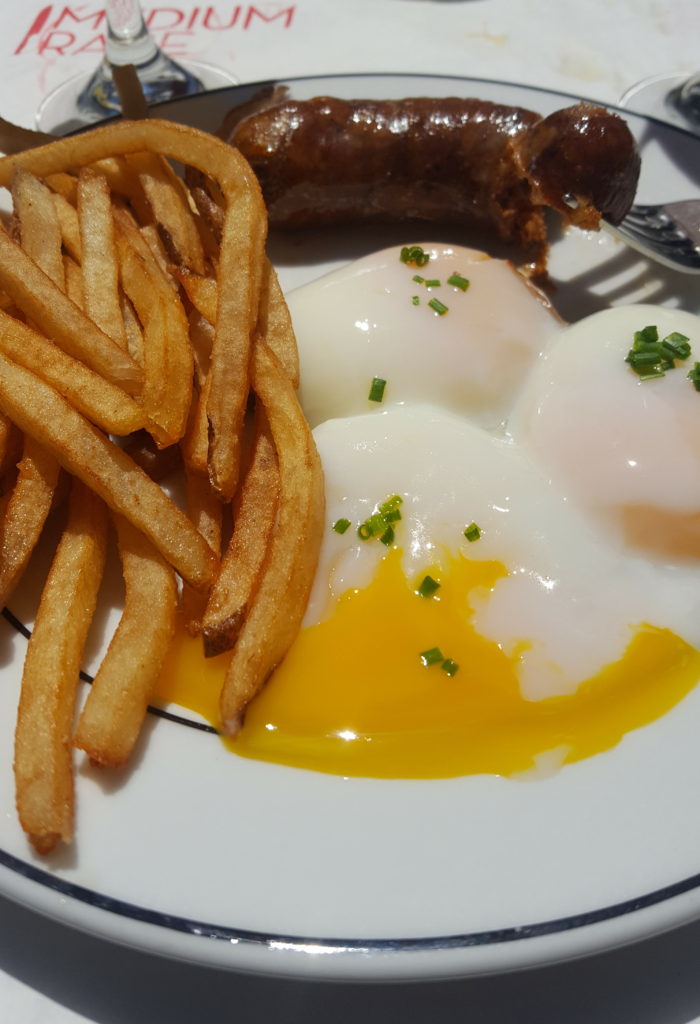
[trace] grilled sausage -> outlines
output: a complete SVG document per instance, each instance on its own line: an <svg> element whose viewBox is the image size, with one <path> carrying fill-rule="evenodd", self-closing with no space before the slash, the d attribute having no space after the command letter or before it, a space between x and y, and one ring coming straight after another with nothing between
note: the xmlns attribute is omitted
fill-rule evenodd
<svg viewBox="0 0 700 1024"><path fill-rule="evenodd" d="M286 100L237 121L228 138L250 162L262 186L272 226L288 228L352 222L411 220L466 224L489 223L503 238L521 246L535 273L544 272L548 242L543 208L554 207L569 221L591 229L598 226L600 216L619 222L633 200L639 172L639 159L631 133L621 118L597 106L581 103L544 118L530 110L471 99L342 100L322 96L308 101Z"/></svg>

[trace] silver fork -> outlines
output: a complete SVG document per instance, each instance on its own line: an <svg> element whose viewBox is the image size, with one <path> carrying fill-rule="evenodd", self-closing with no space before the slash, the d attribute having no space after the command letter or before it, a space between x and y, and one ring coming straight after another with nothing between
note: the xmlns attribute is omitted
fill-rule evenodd
<svg viewBox="0 0 700 1024"><path fill-rule="evenodd" d="M621 223L613 226L604 220L600 223L607 231L650 259L683 273L700 273L700 199L653 205L633 205Z"/></svg>

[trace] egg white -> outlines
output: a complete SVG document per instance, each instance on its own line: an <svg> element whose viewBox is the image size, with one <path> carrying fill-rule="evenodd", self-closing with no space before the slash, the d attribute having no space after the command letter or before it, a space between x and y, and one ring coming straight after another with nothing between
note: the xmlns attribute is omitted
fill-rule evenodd
<svg viewBox="0 0 700 1024"><path fill-rule="evenodd" d="M289 294L287 298L299 345L301 372L300 399L312 427L330 418L374 411L378 408L368 397L373 377L387 381L383 406L427 401L468 415L486 427L497 427L503 420L526 372L562 326L543 295L537 298L511 264L463 247L424 243L422 249L432 257L425 267L401 262L396 246L363 258ZM454 273L470 281L467 290L446 283ZM448 314L440 315L427 304L435 297L448 307ZM429 288L413 279L440 280L440 285Z"/></svg>

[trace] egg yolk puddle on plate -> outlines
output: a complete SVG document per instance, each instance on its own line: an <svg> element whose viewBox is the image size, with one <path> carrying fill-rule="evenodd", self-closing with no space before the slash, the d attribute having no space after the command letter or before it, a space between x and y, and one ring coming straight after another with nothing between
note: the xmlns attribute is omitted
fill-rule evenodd
<svg viewBox="0 0 700 1024"><path fill-rule="evenodd" d="M456 554L428 572L442 583L432 598L416 594L419 581L406 581L398 548L381 560L375 579L367 587L342 594L328 618L301 631L286 658L248 709L241 733L226 744L241 756L343 775L404 778L431 778L483 773L511 775L532 769L539 755L560 750L559 763L575 761L615 746L626 732L655 720L685 696L700 678L700 653L670 631L647 626L636 629L622 658L585 682L573 694L528 702L521 695L516 674L517 656L506 656L498 645L480 636L470 625L469 594L476 588L490 588L507 572L499 562L475 561ZM228 658L203 659L200 642L181 634L165 667L157 698L194 710L218 726L218 698ZM459 667L452 676L438 664L423 665L420 654L436 647Z"/></svg>

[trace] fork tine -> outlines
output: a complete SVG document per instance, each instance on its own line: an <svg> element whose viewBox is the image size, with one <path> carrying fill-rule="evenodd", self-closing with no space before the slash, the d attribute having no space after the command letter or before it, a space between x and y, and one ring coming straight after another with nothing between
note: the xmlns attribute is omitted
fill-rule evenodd
<svg viewBox="0 0 700 1024"><path fill-rule="evenodd" d="M674 269L688 273L700 273L700 199L661 205L651 205L635 204L618 226L612 226L604 222L604 226L610 233L647 257Z"/></svg>

